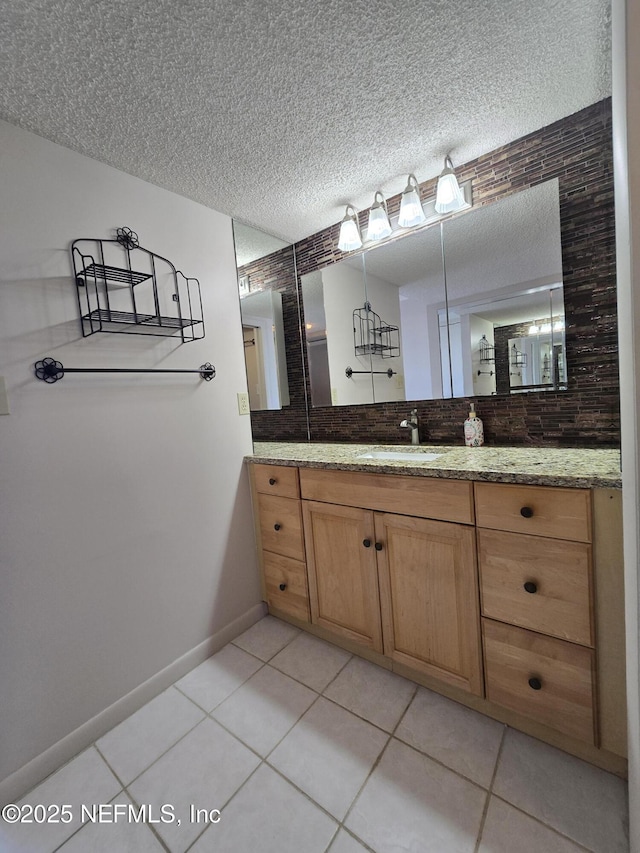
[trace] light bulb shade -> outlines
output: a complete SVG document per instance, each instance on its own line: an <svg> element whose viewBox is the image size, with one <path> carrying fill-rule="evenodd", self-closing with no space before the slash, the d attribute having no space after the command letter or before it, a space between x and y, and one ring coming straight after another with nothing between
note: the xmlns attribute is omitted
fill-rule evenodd
<svg viewBox="0 0 640 853"><path fill-rule="evenodd" d="M374 199L374 203L370 209L368 222L367 235L367 239L372 240L380 240L390 235L392 230L388 215L384 198L380 192L376 192Z"/></svg>
<svg viewBox="0 0 640 853"><path fill-rule="evenodd" d="M436 212L440 214L444 214L458 211L469 206L458 183L450 158L445 158L445 167L439 177L437 185L435 207Z"/></svg>
<svg viewBox="0 0 640 853"><path fill-rule="evenodd" d="M342 251L352 251L362 246L362 241L356 213L352 206L347 204L345 216L341 222L338 247Z"/></svg>
<svg viewBox="0 0 640 853"><path fill-rule="evenodd" d="M417 180L414 175L409 175L408 183L402 195L398 220L399 227L412 227L424 222L426 218L420 199L419 188Z"/></svg>

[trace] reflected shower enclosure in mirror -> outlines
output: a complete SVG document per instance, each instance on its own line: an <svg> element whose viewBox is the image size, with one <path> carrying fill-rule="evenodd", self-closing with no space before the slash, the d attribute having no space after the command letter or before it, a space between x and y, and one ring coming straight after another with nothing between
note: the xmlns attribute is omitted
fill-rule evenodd
<svg viewBox="0 0 640 853"><path fill-rule="evenodd" d="M290 404L283 318L282 296L278 289L281 284L282 272L286 271L285 283L293 276L295 281L295 266L293 246L249 226L233 221L233 230L236 255L248 390L251 411L281 408Z"/></svg>
<svg viewBox="0 0 640 853"><path fill-rule="evenodd" d="M320 406L517 393L566 388L566 377L558 180L553 180L373 247L301 278L312 405Z"/></svg>
<svg viewBox="0 0 640 853"><path fill-rule="evenodd" d="M440 322L448 325L450 348L449 370L445 370L445 396L468 397L566 388L564 329L564 310L558 181L553 180L509 196L504 200L443 223L443 252L446 274L447 312L441 312Z"/></svg>

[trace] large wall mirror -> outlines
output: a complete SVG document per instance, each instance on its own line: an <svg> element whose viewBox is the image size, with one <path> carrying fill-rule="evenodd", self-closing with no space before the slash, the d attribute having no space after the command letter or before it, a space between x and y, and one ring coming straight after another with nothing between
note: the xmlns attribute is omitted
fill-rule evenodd
<svg viewBox="0 0 640 853"><path fill-rule="evenodd" d="M553 180L375 247L301 277L312 406L320 406L518 393L565 387L566 375L558 181Z"/></svg>
<svg viewBox="0 0 640 853"><path fill-rule="evenodd" d="M290 403L288 386L282 295L280 288L286 288L292 278L295 282L295 262L293 246L254 228L234 221L233 226L245 359L250 407L251 411L283 408Z"/></svg>

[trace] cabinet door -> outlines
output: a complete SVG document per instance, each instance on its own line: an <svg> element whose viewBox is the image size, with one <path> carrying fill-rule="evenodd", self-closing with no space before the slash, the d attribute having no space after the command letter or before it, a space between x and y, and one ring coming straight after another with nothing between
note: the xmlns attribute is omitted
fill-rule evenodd
<svg viewBox="0 0 640 853"><path fill-rule="evenodd" d="M367 510L309 501L302 501L312 622L382 653L382 637L380 619L378 579L376 564L373 513Z"/></svg>
<svg viewBox="0 0 640 853"><path fill-rule="evenodd" d="M483 689L478 586L473 528L457 524L385 514L375 514L376 540L383 548L377 552L379 571L384 644L384 653L400 663L478 695L483 695Z"/></svg>

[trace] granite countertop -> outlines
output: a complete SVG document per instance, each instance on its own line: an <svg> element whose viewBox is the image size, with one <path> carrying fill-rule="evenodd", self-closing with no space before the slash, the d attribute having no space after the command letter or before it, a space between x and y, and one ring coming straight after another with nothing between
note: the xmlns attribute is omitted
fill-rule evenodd
<svg viewBox="0 0 640 853"><path fill-rule="evenodd" d="M417 449L407 445L374 445L319 443L255 442L253 454L244 458L250 463L266 463L294 466L443 478L584 488L598 487L621 488L620 453L618 449L573 449L538 447L479 447L422 445ZM359 458L367 453L402 453L407 459ZM416 461L420 454L438 453L437 458L420 462Z"/></svg>

